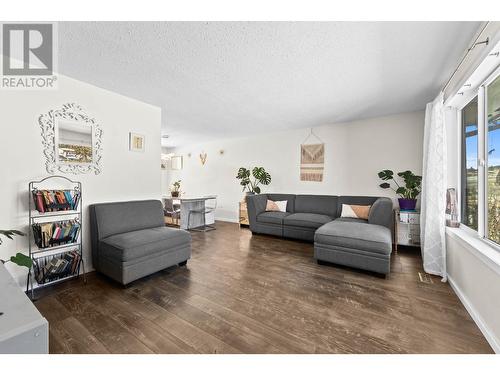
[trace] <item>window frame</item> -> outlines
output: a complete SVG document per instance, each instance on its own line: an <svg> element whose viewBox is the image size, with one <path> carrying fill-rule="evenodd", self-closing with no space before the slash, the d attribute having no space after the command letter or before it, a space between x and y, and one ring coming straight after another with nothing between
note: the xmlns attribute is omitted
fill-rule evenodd
<svg viewBox="0 0 500 375"><path fill-rule="evenodd" d="M482 239L495 248L500 251L500 244L488 238L488 234L489 230L488 225L488 185L487 181L488 177L488 154L487 150L488 146L488 136L489 132L488 130L487 105L488 101L487 94L487 87L498 78L500 78L500 64L485 80L480 87L483 91L483 133L483 140L484 144L483 149L484 156L483 175L483 186L484 202L483 214L484 226L482 235Z"/></svg>
<svg viewBox="0 0 500 375"><path fill-rule="evenodd" d="M458 109L457 117L460 129L460 134L459 161L460 159L459 167L459 171L460 187L458 195L459 201L459 211L460 225L466 228L469 233L479 233L480 209L479 202L480 179L479 174L479 147L480 129L479 118L479 90L472 90L463 99L465 103L460 107ZM478 143L477 147L478 153L477 157L478 181L477 191L478 197L477 196L478 214L478 229L476 230L463 223L463 204L466 199L463 195L463 191L464 184L466 185L467 181L466 172L464 175L464 168L466 169L466 157L464 149L466 142L464 135L463 116L462 116L464 108L472 102L477 97L478 103L478 118L477 122L478 132Z"/></svg>
<svg viewBox="0 0 500 375"><path fill-rule="evenodd" d="M457 121L460 131L458 150L458 154L460 162L458 167L459 171L458 175L459 179L458 199L460 203L458 206L460 221L460 226L467 234L477 237L496 250L500 252L500 244L495 242L487 237L488 229L488 204L487 200L488 194L487 178L488 158L487 148L488 142L487 103L487 86L500 77L500 66L499 64L475 90L471 90L463 99L462 105L457 108ZM462 110L477 96L478 100L478 153L477 157L478 163L478 231L462 223L463 216L462 207L462 195L464 182L463 173L464 164L463 159L465 156L463 152L464 142L464 134L462 120Z"/></svg>

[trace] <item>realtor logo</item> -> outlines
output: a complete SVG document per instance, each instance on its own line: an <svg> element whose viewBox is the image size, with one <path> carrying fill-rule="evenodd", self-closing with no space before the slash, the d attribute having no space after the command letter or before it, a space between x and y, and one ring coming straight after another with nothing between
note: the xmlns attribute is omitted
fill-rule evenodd
<svg viewBox="0 0 500 375"><path fill-rule="evenodd" d="M5 23L2 26L2 75L1 88L20 88L24 89L31 88L53 88L57 78L53 74L55 67L55 49L56 45L55 41L54 24L48 23L41 23L33 24L27 23L17 24Z"/></svg>

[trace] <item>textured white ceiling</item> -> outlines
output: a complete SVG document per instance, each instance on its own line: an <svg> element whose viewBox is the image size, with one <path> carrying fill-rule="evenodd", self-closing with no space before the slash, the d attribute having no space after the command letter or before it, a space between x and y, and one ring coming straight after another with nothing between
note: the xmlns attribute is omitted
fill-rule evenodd
<svg viewBox="0 0 500 375"><path fill-rule="evenodd" d="M478 22L156 22L60 22L59 27L59 70L64 74L161 107L163 131L171 137L162 144L169 146L285 129L302 128L423 109L426 103L433 99L451 73L479 26Z"/></svg>

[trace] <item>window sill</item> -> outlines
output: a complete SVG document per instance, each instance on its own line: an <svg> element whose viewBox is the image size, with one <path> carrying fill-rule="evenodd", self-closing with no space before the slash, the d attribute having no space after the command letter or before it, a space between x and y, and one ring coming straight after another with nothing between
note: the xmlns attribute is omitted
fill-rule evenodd
<svg viewBox="0 0 500 375"><path fill-rule="evenodd" d="M456 228L446 227L446 234L452 238L456 239L462 243L469 251L484 263L491 269L498 274L500 274L500 252L476 235L472 234L461 228Z"/></svg>

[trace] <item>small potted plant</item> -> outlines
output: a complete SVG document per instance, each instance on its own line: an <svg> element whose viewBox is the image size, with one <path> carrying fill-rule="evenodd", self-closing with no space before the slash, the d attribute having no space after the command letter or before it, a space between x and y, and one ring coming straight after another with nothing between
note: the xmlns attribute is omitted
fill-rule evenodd
<svg viewBox="0 0 500 375"><path fill-rule="evenodd" d="M172 187L170 190L172 198L173 197L179 197L180 194L181 180L177 180L179 181L175 181L172 185Z"/></svg>
<svg viewBox="0 0 500 375"><path fill-rule="evenodd" d="M383 181L393 181L396 186L396 189L392 187L389 182L385 182L379 185L382 189L387 189L389 188L395 191L400 197L398 200L399 204L401 210L415 210L417 198L421 191L421 187L422 177L415 174L409 170L397 173L397 175L403 179L404 185L398 183L394 178L394 172L391 170L384 170L378 173L378 175Z"/></svg>
<svg viewBox="0 0 500 375"><path fill-rule="evenodd" d="M19 266L26 267L29 269L31 269L33 263L31 258L21 253L17 253L15 256L11 256L9 260L4 260L0 259L0 262L4 264L8 262L11 262ZM24 233L16 230L0 230L0 245L2 244L2 240L1 235L5 236L7 238L12 240L14 235L22 236L26 235Z"/></svg>
<svg viewBox="0 0 500 375"><path fill-rule="evenodd" d="M271 182L271 175L262 167L255 167L251 170L241 167L238 171L236 178L240 181L240 185L243 186L243 191L247 190L247 195L258 194L262 191L259 186L259 184L265 185L269 185ZM251 178L251 177L253 177L253 182Z"/></svg>

